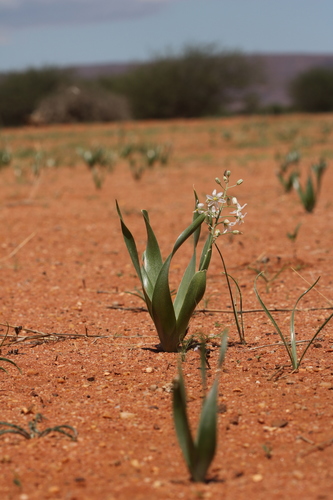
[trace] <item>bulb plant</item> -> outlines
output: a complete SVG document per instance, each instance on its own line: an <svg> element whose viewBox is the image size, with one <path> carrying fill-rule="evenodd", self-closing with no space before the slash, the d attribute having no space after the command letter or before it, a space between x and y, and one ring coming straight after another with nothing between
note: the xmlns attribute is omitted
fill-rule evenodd
<svg viewBox="0 0 333 500"><path fill-rule="evenodd" d="M223 178L223 185L219 178L214 179L221 188L219 193L215 188L211 195L207 195L205 203L200 203L197 195L194 190L195 206L192 222L178 237L169 256L163 261L158 241L151 226L147 210L142 210L147 236L146 248L143 254L142 265L140 263L135 239L125 223L119 206L116 201L117 212L120 219L123 237L142 288L142 297L145 302L158 334L162 349L168 352L177 352L179 345L186 336L191 318L197 306L203 297L206 289L206 275L211 260L212 248L216 240L220 235L230 233L240 235L240 231L234 229L235 224L243 222L244 216L241 211L245 205L241 207L236 198L228 195L229 185L230 171L225 171ZM182 278L174 300L171 293L169 283L169 270L172 259L178 250L191 236L193 245L192 256ZM202 225L204 222L208 225L209 231L201 252L197 268L197 249ZM223 214L223 210L228 210L228 215ZM241 179L235 185L241 184Z"/></svg>
<svg viewBox="0 0 333 500"><path fill-rule="evenodd" d="M298 176L293 179L293 187L297 192L305 210L310 213L313 211L317 202L320 190L321 185L322 177L327 167L325 160L321 160L312 166L310 171L304 188L303 189L301 185ZM312 174L314 175L315 181L313 181Z"/></svg>
<svg viewBox="0 0 333 500"><path fill-rule="evenodd" d="M193 438L187 414L187 402L185 385L181 365L178 366L178 376L173 383L173 416L176 433L185 461L191 475L191 479L196 482L205 482L207 472L216 452L217 442L217 404L219 376L227 348L227 329L222 334L221 345L218 363L218 374L208 394L206 394L206 352L205 343L200 344L201 369L203 392L203 402L196 437L195 439Z"/></svg>
<svg viewBox="0 0 333 500"><path fill-rule="evenodd" d="M0 421L0 435L7 434L18 434L28 439L38 438L43 437L53 432L57 432L63 434L67 436L73 441L77 441L77 433L76 429L69 425L63 425L52 427L47 428L41 431L36 427L38 423L45 419L44 415L37 413L34 419L28 423L28 431L22 427L11 423Z"/></svg>
<svg viewBox="0 0 333 500"><path fill-rule="evenodd" d="M288 153L281 164L279 170L276 175L281 184L286 192L290 192L292 190L294 181L296 179L299 177L299 170L298 166L300 159L300 155L298 151L294 150ZM294 168L290 173L290 168Z"/></svg>

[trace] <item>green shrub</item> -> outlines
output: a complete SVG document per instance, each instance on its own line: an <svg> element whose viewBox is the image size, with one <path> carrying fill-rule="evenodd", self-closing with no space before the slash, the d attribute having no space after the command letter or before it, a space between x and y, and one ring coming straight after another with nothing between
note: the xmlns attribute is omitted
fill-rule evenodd
<svg viewBox="0 0 333 500"><path fill-rule="evenodd" d="M188 47L179 55L170 55L160 56L148 63L140 65L128 73L114 77L101 79L101 84L107 88L127 96L134 116L139 119L165 119L179 117L187 118L221 114L225 109L226 105L235 98L240 99L236 91L243 90L257 80L257 72L254 65L239 53L226 53L216 52L212 46L202 48L198 47Z"/></svg>
<svg viewBox="0 0 333 500"><path fill-rule="evenodd" d="M293 80L290 87L290 92L295 108L301 111L308 112L328 112L333 110L333 69L329 68L314 68L302 73Z"/></svg>
<svg viewBox="0 0 333 500"><path fill-rule="evenodd" d="M15 72L4 75L0 80L0 123L4 126L16 126L21 125L27 122L30 115L43 97L53 92L62 84L69 81L69 73L53 68L45 68L43 69L30 69L24 72Z"/></svg>

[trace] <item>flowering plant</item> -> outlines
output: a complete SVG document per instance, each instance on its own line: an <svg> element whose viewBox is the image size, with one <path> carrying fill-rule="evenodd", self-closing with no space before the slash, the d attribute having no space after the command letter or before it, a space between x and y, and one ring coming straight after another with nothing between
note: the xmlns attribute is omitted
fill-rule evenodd
<svg viewBox="0 0 333 500"><path fill-rule="evenodd" d="M176 352L180 343L186 335L193 312L204 295L206 287L206 273L210 263L213 245L218 235L228 233L239 234L241 233L233 228L236 223L242 223L244 216L241 211L244 207L240 206L236 198L227 195L229 184L230 171L226 171L223 178L224 187L219 179L215 180L222 188L221 192L213 191L212 195L207 195L205 204L199 202L198 197L195 191L195 208L192 222L178 237L169 256L163 261L158 242L151 226L147 210L142 210L147 236L146 249L143 254L142 265L140 265L136 244L132 234L125 224L118 203L116 202L117 210L125 243L142 287L142 297L146 304L157 331L163 351ZM172 258L178 250L191 235L193 239L193 251L192 256L183 276L174 301L172 299L169 283L169 271ZM202 249L197 271L196 269L197 247L200 235L201 226L204 221L209 225L209 232L205 243ZM228 215L229 219L221 213L225 207L235 208ZM241 179L237 184L242 183Z"/></svg>

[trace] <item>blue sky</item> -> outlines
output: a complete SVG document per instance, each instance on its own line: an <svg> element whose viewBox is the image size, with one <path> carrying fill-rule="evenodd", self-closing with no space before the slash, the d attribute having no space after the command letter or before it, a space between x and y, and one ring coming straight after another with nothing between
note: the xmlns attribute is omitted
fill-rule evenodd
<svg viewBox="0 0 333 500"><path fill-rule="evenodd" d="M61 66L75 64L142 61L167 50L177 51L187 44L198 44L215 43L220 49L232 50L236 49L248 53L333 53L333 38L332 34L333 0L0 0L0 72L52 65Z"/></svg>

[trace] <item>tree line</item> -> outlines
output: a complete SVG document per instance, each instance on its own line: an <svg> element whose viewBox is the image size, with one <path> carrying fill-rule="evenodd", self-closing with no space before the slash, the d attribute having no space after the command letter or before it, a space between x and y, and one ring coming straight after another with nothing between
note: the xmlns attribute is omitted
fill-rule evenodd
<svg viewBox="0 0 333 500"><path fill-rule="evenodd" d="M49 67L16 72L0 75L0 126L18 126L29 122L36 123L61 123L99 121L110 121L126 119L161 119L221 116L231 112L253 113L266 111L260 108L260 98L255 91L256 85L264 81L264 69L257 63L238 52L223 52L215 50L212 46L198 47L191 46L176 54L167 54L158 56L146 63L142 63L122 74L100 77L90 80L81 80L72 71ZM324 112L333 111L333 68L314 68L297 76L291 83L289 90L292 101L291 110L303 112Z"/></svg>

